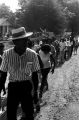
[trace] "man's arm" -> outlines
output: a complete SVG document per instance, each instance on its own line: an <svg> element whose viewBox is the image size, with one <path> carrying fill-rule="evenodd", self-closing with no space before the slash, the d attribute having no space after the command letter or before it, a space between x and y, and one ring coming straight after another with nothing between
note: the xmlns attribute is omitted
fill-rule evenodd
<svg viewBox="0 0 79 120"><path fill-rule="evenodd" d="M5 84L8 70L8 51L4 51L2 58L2 61L0 67L0 94L2 90L2 88L5 93Z"/></svg>
<svg viewBox="0 0 79 120"><path fill-rule="evenodd" d="M38 89L38 86L40 86L42 77L42 75L40 71L36 71L32 73L32 79L34 86L35 89Z"/></svg>
<svg viewBox="0 0 79 120"><path fill-rule="evenodd" d="M7 72L4 72L0 70L0 94L2 90L5 92L5 85L7 74Z"/></svg>
<svg viewBox="0 0 79 120"><path fill-rule="evenodd" d="M39 86L41 84L42 78L42 74L40 69L37 73L38 75Z"/></svg>

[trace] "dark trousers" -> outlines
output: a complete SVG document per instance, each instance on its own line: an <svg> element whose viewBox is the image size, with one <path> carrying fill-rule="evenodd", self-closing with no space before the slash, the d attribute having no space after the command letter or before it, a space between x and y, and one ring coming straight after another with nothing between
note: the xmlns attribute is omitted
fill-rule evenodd
<svg viewBox="0 0 79 120"><path fill-rule="evenodd" d="M19 82L9 83L8 87L8 91L7 106L7 119L10 120L17 120L17 109L20 102L21 104L21 105L23 112L25 115L26 120L34 120L33 115L34 111L33 110L33 102L31 93L32 87L32 83L31 85L30 81L26 81L22 82Z"/></svg>
<svg viewBox="0 0 79 120"><path fill-rule="evenodd" d="M33 72L32 75L32 80L34 87L34 94L33 98L34 104L37 104L39 100L37 99L39 99L38 96L38 85L39 83L38 76L37 72Z"/></svg>
<svg viewBox="0 0 79 120"><path fill-rule="evenodd" d="M44 88L45 86L47 91L48 89L48 87L47 76L50 70L50 68L46 68L41 70L42 74L42 78L40 90L39 97L42 98L42 95L43 93Z"/></svg>
<svg viewBox="0 0 79 120"><path fill-rule="evenodd" d="M38 81L38 76L37 72L33 72L32 76L32 80L34 87L34 97L33 95L34 108L36 109L35 112L36 113L40 112L40 106L39 102L38 89L39 79Z"/></svg>

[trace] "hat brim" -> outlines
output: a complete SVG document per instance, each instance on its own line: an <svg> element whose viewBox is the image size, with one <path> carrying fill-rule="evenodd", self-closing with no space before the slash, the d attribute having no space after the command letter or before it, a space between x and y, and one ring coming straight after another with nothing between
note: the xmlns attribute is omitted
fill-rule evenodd
<svg viewBox="0 0 79 120"><path fill-rule="evenodd" d="M22 38L26 38L31 36L33 33L34 32L28 32L30 33L26 33L26 34L19 37L15 37L15 38L11 36L11 37L8 38L8 41L17 40Z"/></svg>
<svg viewBox="0 0 79 120"><path fill-rule="evenodd" d="M11 41L8 40L4 40L0 41L0 43L6 43Z"/></svg>

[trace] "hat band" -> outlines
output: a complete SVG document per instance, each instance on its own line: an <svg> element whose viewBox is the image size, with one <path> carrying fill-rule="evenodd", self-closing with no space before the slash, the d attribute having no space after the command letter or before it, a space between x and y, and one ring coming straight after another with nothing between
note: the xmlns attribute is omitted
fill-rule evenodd
<svg viewBox="0 0 79 120"><path fill-rule="evenodd" d="M20 37L23 35L27 34L26 33L25 31L22 31L18 33L14 33L13 36L12 34L13 38Z"/></svg>

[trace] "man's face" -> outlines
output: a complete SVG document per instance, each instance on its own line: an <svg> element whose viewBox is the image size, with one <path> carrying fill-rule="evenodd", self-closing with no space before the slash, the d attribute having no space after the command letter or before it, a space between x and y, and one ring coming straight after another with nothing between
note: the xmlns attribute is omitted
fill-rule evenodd
<svg viewBox="0 0 79 120"><path fill-rule="evenodd" d="M27 42L28 38L25 38L21 39L13 40L14 45L19 48L26 47L27 46Z"/></svg>

